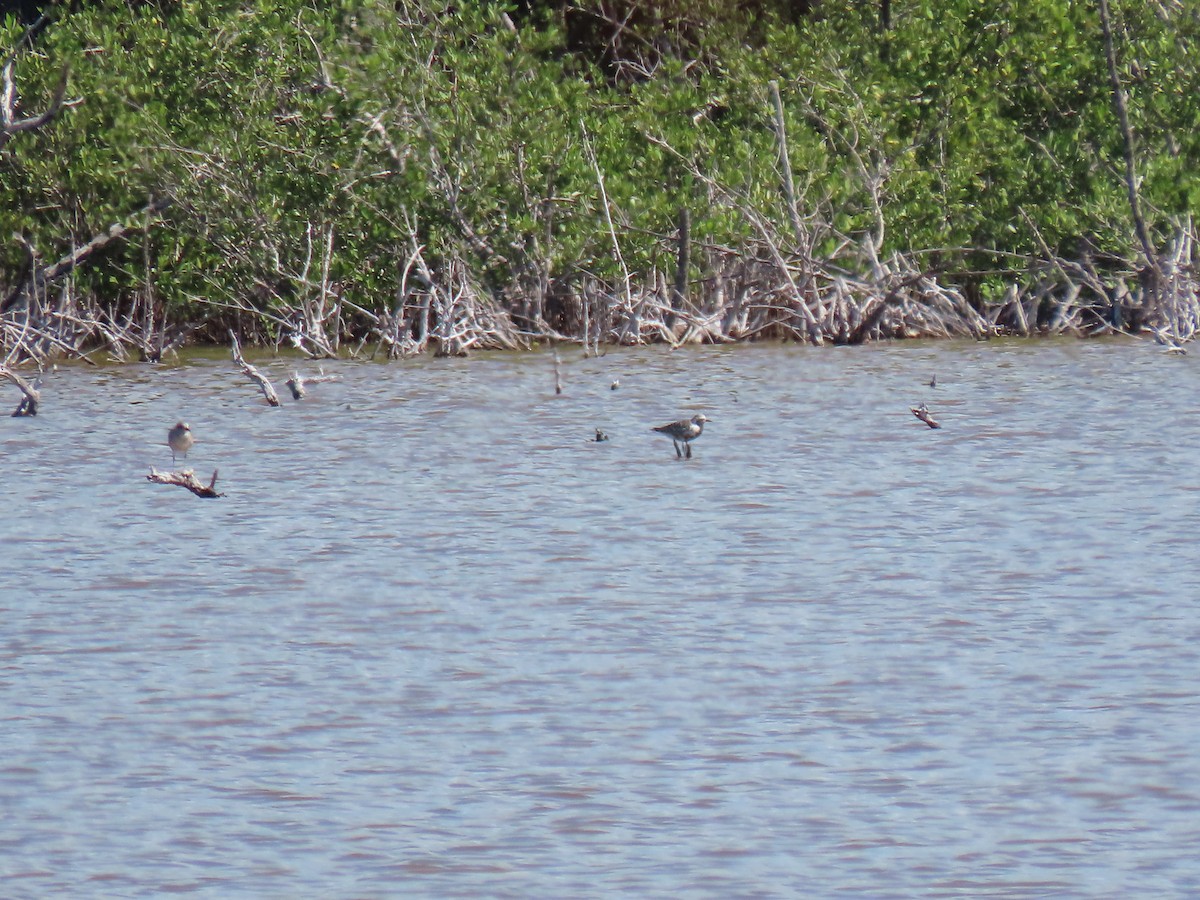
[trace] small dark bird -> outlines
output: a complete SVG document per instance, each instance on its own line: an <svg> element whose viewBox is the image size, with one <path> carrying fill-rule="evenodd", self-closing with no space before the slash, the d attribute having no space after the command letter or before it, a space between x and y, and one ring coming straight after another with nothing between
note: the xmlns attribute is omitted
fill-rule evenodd
<svg viewBox="0 0 1200 900"><path fill-rule="evenodd" d="M596 429L595 437L593 442L603 442L609 440L609 436L603 431L599 429Z"/></svg>
<svg viewBox="0 0 1200 900"><path fill-rule="evenodd" d="M620 384L619 379L617 379L612 382L609 389L614 391L618 389Z"/></svg>
<svg viewBox="0 0 1200 900"><path fill-rule="evenodd" d="M935 388L937 384L936 373L931 378L929 382L929 387Z"/></svg>
<svg viewBox="0 0 1200 900"><path fill-rule="evenodd" d="M188 452L195 442L189 425L185 422L179 422L169 430L167 442L172 452L173 463L175 462L177 454L181 454L186 458Z"/></svg>
<svg viewBox="0 0 1200 900"><path fill-rule="evenodd" d="M690 442L701 435L705 423L709 421L702 413L689 418L653 428L654 431L671 437L679 459L685 456L680 447L681 443L686 451L686 459L692 457Z"/></svg>

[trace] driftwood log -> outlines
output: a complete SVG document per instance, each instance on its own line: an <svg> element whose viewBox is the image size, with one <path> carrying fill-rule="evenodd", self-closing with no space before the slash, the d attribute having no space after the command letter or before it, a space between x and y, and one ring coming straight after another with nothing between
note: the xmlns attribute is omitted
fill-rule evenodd
<svg viewBox="0 0 1200 900"><path fill-rule="evenodd" d="M207 498L217 498L225 495L215 490L215 484L219 473L215 469L211 479L207 486L198 480L193 471L189 469L178 472L159 472L152 466L147 480L153 483L174 485L186 488L198 497Z"/></svg>
<svg viewBox="0 0 1200 900"><path fill-rule="evenodd" d="M37 415L40 402L40 394L38 389L41 384L42 378L40 374L33 384L15 372L5 366L0 366L0 376L8 378L22 391L23 397L16 409L12 414L13 417L31 417Z"/></svg>
<svg viewBox="0 0 1200 900"><path fill-rule="evenodd" d="M302 400L306 395L306 385L336 381L341 379L341 375L320 373L314 376L301 376L299 372L293 372L292 376L286 383L294 400Z"/></svg>
<svg viewBox="0 0 1200 900"><path fill-rule="evenodd" d="M236 334L230 329L229 334L232 341L232 360L238 364L249 378L258 384L270 406L277 407L281 405L280 401L270 381L255 367L247 362L242 355Z"/></svg>
<svg viewBox="0 0 1200 900"><path fill-rule="evenodd" d="M935 429L941 427L940 423L933 418L924 402L919 405L921 406L910 408L912 413L929 427Z"/></svg>

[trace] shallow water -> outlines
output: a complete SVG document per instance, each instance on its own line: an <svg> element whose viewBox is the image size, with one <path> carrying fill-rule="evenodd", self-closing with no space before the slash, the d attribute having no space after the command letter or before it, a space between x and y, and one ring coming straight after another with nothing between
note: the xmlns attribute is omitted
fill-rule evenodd
<svg viewBox="0 0 1200 900"><path fill-rule="evenodd" d="M343 380L313 386L307 399L272 410L230 362L200 359L179 367L68 368L50 376L36 420L0 419L0 810L0 894L6 897L83 896L339 897L440 896L1180 897L1200 895L1200 705L1195 691L1200 668L1197 362L1137 341L889 344L851 349L776 347L618 350L592 360L565 353L561 397L546 354L325 366ZM144 480L149 467L171 468L165 430L185 417L198 440L186 463L227 493L214 501ZM684 462L650 427L699 410L712 420ZM924 399L944 428L926 429L908 410ZM293 363L261 363L280 389Z"/></svg>

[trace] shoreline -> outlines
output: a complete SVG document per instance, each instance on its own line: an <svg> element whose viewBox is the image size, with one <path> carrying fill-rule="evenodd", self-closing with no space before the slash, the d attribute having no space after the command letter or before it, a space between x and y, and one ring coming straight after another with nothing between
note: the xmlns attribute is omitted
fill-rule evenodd
<svg viewBox="0 0 1200 900"><path fill-rule="evenodd" d="M287 305L229 307L227 303L199 301L187 311L118 318L97 301L86 304L64 292L37 291L0 315L0 365L10 369L36 369L73 359L93 362L160 362L187 348L207 348L215 355L227 352L229 334L254 354L292 352L297 360L350 359L385 360L423 356L464 356L487 350L524 351L545 344L583 347L589 354L620 346L760 343L766 341L845 345L916 339L991 339L999 337L1150 335L1169 349L1180 350L1200 332L1200 280L1187 264L1193 236L1181 231L1172 252L1154 270L1102 272L1092 263L1059 260L1032 266L1023 281L1009 281L1000 299L982 299L977 289L913 269L905 259L874 265L869 275L852 276L834 262L790 259L771 266L744 259L740 269L698 282L682 293L666 287L662 277L637 290L613 291L598 285L581 294L500 294L482 289L464 266L448 267L454 275L443 281L430 271L418 288L407 286L394 306L372 305L338 287Z"/></svg>

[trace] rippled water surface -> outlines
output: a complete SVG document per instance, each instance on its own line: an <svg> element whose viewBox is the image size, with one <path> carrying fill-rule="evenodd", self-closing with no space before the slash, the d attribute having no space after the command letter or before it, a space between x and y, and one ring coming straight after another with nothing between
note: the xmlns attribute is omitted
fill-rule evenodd
<svg viewBox="0 0 1200 900"><path fill-rule="evenodd" d="M547 354L325 366L343 377L273 410L225 357L172 367L69 368L49 376L37 419L0 419L0 894L6 897L393 897L752 897L1183 897L1200 895L1200 618L1198 357L1165 357L1150 343L891 344L853 349L778 347L619 350L590 360L565 352L560 397ZM198 438L187 464L227 493L214 501L144 480L150 466L171 468L165 430L185 417ZM649 427L701 410L712 420L687 461ZM944 428L926 429L908 410L923 399ZM281 389L293 363L262 362Z"/></svg>

